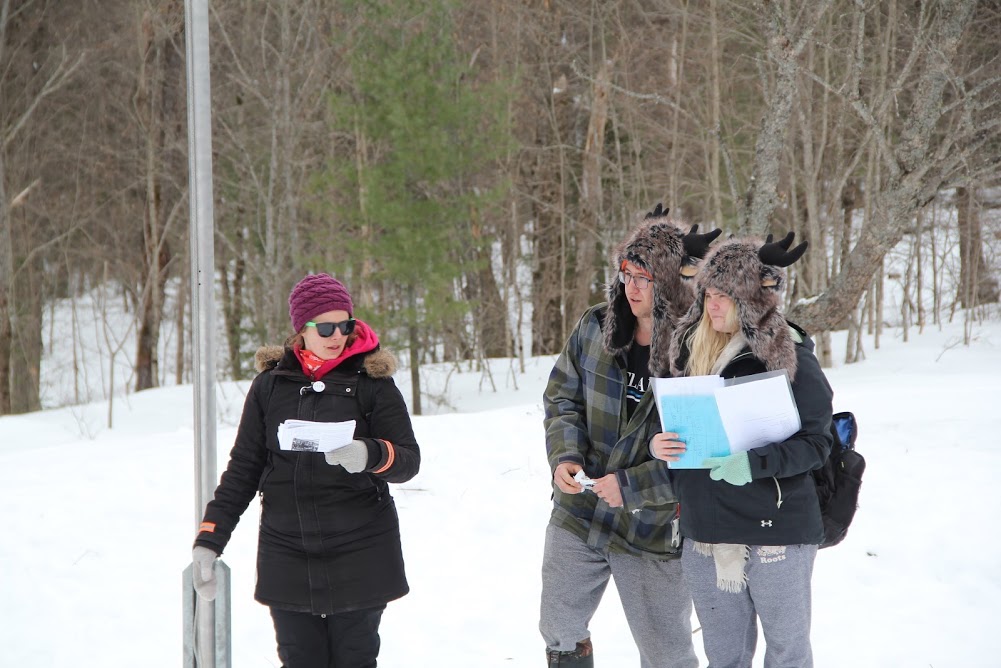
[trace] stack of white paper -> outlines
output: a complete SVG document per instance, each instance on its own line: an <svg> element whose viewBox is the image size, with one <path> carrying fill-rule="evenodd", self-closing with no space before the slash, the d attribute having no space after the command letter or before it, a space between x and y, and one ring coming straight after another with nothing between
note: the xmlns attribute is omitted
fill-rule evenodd
<svg viewBox="0 0 1001 668"><path fill-rule="evenodd" d="M328 452L342 447L350 443L354 439L355 424L354 420L342 422L319 422L300 420L287 420L279 425L277 436L281 450L312 452Z"/></svg>
<svg viewBox="0 0 1001 668"><path fill-rule="evenodd" d="M704 458L723 456L786 440L800 429L800 419L786 371L780 370L725 381L720 376L704 376L652 379L663 431L679 433L679 440L686 443L687 450L679 460L668 464L672 468L702 468Z"/></svg>

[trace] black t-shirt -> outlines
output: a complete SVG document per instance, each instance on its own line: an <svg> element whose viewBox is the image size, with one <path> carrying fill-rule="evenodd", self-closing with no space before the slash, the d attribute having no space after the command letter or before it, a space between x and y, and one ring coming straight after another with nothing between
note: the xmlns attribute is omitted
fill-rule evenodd
<svg viewBox="0 0 1001 668"><path fill-rule="evenodd" d="M642 398L649 384L649 369L650 345L642 346L634 342L627 355L626 379L627 383L626 399L627 409L627 417L631 418L636 407Z"/></svg>

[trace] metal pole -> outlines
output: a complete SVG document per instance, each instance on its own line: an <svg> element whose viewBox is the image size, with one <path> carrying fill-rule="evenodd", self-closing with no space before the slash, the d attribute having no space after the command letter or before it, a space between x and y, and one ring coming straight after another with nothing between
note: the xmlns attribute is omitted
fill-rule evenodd
<svg viewBox="0 0 1001 668"><path fill-rule="evenodd" d="M211 109L208 0L185 0L185 24L189 166L189 195L194 409L195 513L196 531L217 482L216 459L215 361L213 339L215 331L214 302L214 238L211 132ZM217 604L193 595L194 618L193 659L200 668L228 667L229 663L230 632L228 615L223 615L218 629L216 616ZM227 587L220 587L219 597L228 601L229 594ZM217 578L226 566L216 563ZM220 585L228 585L228 577L219 577ZM190 578L186 578L184 587L190 587Z"/></svg>

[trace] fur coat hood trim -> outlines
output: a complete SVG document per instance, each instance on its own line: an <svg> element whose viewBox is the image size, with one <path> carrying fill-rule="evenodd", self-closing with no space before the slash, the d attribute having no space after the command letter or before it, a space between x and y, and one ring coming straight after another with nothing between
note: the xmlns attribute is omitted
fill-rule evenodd
<svg viewBox="0 0 1001 668"><path fill-rule="evenodd" d="M390 352L380 348L365 354L363 364L366 374L372 378L389 378L398 370L395 356ZM284 355L286 350L283 346L271 345L266 345L259 348L255 354L255 369L259 372L275 368Z"/></svg>

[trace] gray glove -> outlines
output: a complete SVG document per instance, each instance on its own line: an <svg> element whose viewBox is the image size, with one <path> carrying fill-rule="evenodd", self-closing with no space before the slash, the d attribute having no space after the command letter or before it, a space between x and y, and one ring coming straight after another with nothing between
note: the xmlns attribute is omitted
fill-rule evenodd
<svg viewBox="0 0 1001 668"><path fill-rule="evenodd" d="M214 569L214 563L218 555L211 549L201 546L195 546L192 555L193 566L192 570L193 584L198 595L208 601L214 600L217 594L217 581Z"/></svg>
<svg viewBox="0 0 1001 668"><path fill-rule="evenodd" d="M368 449L366 444L360 440L356 439L347 445L332 451L326 452L325 455L326 462L331 465L341 465L348 473L357 473L363 471L367 465L368 457Z"/></svg>

